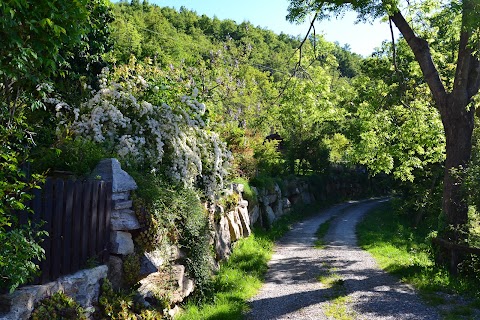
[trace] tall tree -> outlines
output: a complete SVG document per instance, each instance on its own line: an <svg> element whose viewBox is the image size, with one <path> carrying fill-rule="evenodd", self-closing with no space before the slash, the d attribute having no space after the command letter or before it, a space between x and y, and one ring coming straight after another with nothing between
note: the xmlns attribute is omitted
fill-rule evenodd
<svg viewBox="0 0 480 320"><path fill-rule="evenodd" d="M462 193L461 179L453 171L467 167L471 156L472 144L472 133L474 125L474 108L470 104L480 88L480 72L479 49L480 21L478 17L480 13L480 2L476 0L454 0L450 3L443 1L428 2L431 5L435 4L438 9L447 8L459 16L461 25L458 32L456 55L456 68L451 88L447 86L439 73L439 69L434 62L428 39L421 37L414 27L414 22L421 14L408 21L403 13L415 10L420 13L426 6L418 6L417 1L403 2L396 0L370 0L324 1L314 0L310 1L296 0L291 0L288 18L292 20L301 20L311 13L315 13L316 19L324 19L332 15L338 15L347 10L355 10L358 14L358 18L362 20L387 16L390 22L394 23L408 44L421 68L424 79L430 89L435 105L441 116L446 138L446 154L443 199L442 205L446 226L443 236L447 241L458 243L464 241L464 234L462 230L468 219L466 202ZM450 257L450 269L455 272L462 257L452 251Z"/></svg>

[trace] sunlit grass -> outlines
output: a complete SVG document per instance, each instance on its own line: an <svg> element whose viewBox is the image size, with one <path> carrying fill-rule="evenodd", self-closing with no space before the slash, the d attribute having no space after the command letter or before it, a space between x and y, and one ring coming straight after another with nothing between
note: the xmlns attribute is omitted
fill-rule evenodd
<svg viewBox="0 0 480 320"><path fill-rule="evenodd" d="M315 234L316 238L317 238L314 243L315 248L320 249L321 249L325 248L326 244L324 240L324 238L326 235L330 227L331 223L335 218L334 216L323 223L319 225L319 226Z"/></svg>
<svg viewBox="0 0 480 320"><path fill-rule="evenodd" d="M415 228L411 227L411 222L406 216L395 212L390 204L386 203L378 207L368 214L365 218L357 227L359 245L372 254L382 269L398 277L401 281L412 284L419 291L420 295L425 301L434 306L444 305L450 302L440 293L453 294L462 294L474 298L480 297L479 284L471 279L453 276L444 268L436 265L433 257L431 243L428 234L432 231L422 227ZM463 305L461 306L453 306L441 314L447 319L460 319L464 316L468 318L472 311L473 305Z"/></svg>

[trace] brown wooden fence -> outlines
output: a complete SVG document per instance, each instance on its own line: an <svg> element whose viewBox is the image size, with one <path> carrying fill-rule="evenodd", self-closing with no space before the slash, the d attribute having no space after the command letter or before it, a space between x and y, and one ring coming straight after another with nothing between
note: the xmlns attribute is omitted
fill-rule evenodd
<svg viewBox="0 0 480 320"><path fill-rule="evenodd" d="M48 232L49 236L44 239L42 246L45 250L46 259L40 262L41 276L33 282L37 284L49 282L56 279L60 276L70 274L88 266L91 263L104 263L108 258L108 246L110 233L111 195L112 189L111 182L97 181L77 181L48 178L42 188L34 191L34 197L29 206L34 212L31 218L34 223L44 222L41 228ZM19 217L26 222L26 214Z"/></svg>

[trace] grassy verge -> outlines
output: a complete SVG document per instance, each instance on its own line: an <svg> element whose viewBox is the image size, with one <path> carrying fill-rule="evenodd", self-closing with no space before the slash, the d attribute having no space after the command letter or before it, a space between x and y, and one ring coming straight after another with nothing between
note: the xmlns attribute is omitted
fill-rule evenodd
<svg viewBox="0 0 480 320"><path fill-rule="evenodd" d="M323 223L319 225L319 226L315 234L316 238L317 238L314 243L315 248L320 249L326 248L325 247L325 243L324 238L326 235L330 227L331 222L337 217L335 216L329 219Z"/></svg>
<svg viewBox="0 0 480 320"><path fill-rule="evenodd" d="M212 293L207 302L197 305L192 302L185 304L183 312L176 318L181 320L194 319L227 319L231 320L243 318L243 314L249 310L247 300L255 295L261 287L264 276L267 270L267 264L272 254L275 241L285 234L290 228L293 223L319 212L325 206L315 205L298 207L290 214L284 216L275 223L269 231L256 229L250 237L242 239L235 243L233 252L229 260L222 264L219 272L215 277Z"/></svg>
<svg viewBox="0 0 480 320"><path fill-rule="evenodd" d="M427 303L438 307L445 319L475 319L478 315L476 310L480 303L480 294L479 283L470 279L452 276L444 269L435 265L428 235L431 230L421 227L411 228L411 219L394 211L390 203L386 203L373 210L357 227L359 245L373 255L382 269L398 277L401 281L412 284L416 288ZM459 299L457 295L462 295L464 299Z"/></svg>

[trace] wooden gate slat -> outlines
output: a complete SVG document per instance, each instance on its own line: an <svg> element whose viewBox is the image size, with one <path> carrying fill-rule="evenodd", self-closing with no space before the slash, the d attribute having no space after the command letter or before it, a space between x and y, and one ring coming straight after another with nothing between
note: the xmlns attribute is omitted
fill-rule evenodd
<svg viewBox="0 0 480 320"><path fill-rule="evenodd" d="M60 276L61 266L61 257L62 243L61 232L63 223L64 201L64 183L62 179L57 179L55 183L55 188L54 195L55 193L53 222L52 235L52 278L55 279Z"/></svg>
<svg viewBox="0 0 480 320"><path fill-rule="evenodd" d="M71 247L72 243L72 215L74 196L74 182L71 180L67 180L65 188L65 206L63 226L62 234L63 238L62 267L61 273L64 275L68 274L72 271L70 262L71 260L72 251Z"/></svg>
<svg viewBox="0 0 480 320"><path fill-rule="evenodd" d="M40 267L41 273L41 282L42 284L52 280L51 276L51 272L52 244L52 231L53 219L52 221L53 213L53 207L54 195L53 191L54 183L51 178L48 178L43 189L44 194L43 199L44 204L43 217L44 222L43 229L49 234L43 239L42 246L45 251L45 259L41 261Z"/></svg>
<svg viewBox="0 0 480 320"><path fill-rule="evenodd" d="M112 202L112 182L110 181L106 183L105 211L105 234L103 244L104 248L103 253L104 251L104 257L103 257L105 262L108 261L109 257L110 247L110 222L111 218Z"/></svg>
<svg viewBox="0 0 480 320"><path fill-rule="evenodd" d="M88 258L88 254L89 220L89 209L91 206L92 190L91 186L92 182L88 181L84 183L84 189L82 205L83 210L82 215L81 232L82 236L81 245L81 253L80 266L82 267L85 265Z"/></svg>
<svg viewBox="0 0 480 320"><path fill-rule="evenodd" d="M83 191L83 183L80 181L75 181L75 194L73 216L72 249L72 266L71 264L72 270L80 270L81 247L82 235L81 231L82 215Z"/></svg>
<svg viewBox="0 0 480 320"><path fill-rule="evenodd" d="M105 263L104 259L103 246L105 239L105 219L106 217L105 212L106 190L106 186L104 180L99 182L98 214L97 219L98 223L97 236L96 248L95 249L100 263Z"/></svg>
<svg viewBox="0 0 480 320"><path fill-rule="evenodd" d="M99 189L99 181L93 181L91 185L92 189L92 193L91 208L90 215L89 238L89 248L88 255L90 259L96 256L96 252L97 230L98 223L97 218L98 203Z"/></svg>

